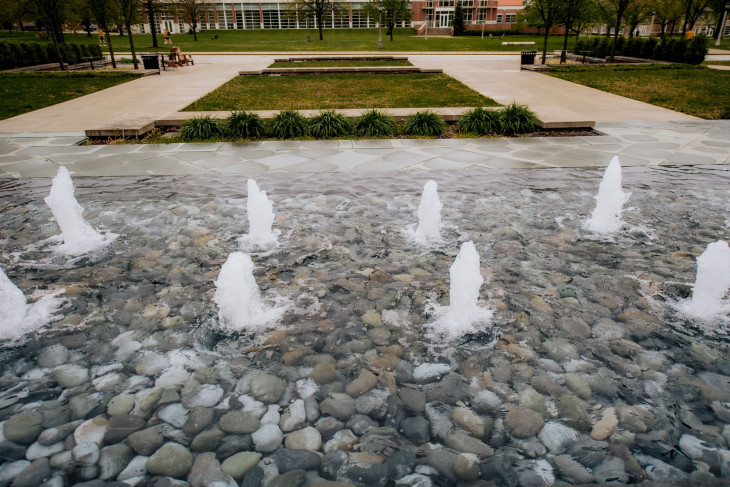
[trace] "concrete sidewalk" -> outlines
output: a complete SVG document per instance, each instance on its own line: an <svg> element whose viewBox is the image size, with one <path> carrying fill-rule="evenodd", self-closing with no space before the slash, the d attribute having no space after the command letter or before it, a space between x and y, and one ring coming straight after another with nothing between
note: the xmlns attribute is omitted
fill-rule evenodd
<svg viewBox="0 0 730 487"><path fill-rule="evenodd" d="M278 53L274 55L194 55L196 65L162 72L160 76L149 76L95 93L49 107L1 121L0 132L35 132L78 131L112 125L138 126L150 121L169 116L237 75L240 70L260 70L269 65L274 57L295 56L303 53ZM443 68L446 73L485 95L505 104L515 101L529 106L545 121L648 121L693 120L693 117L532 72L520 71L519 54L501 55L468 54L407 54L415 66ZM424 99L424 108L430 104Z"/></svg>
<svg viewBox="0 0 730 487"><path fill-rule="evenodd" d="M30 133L0 134L0 178L53 177L63 165L76 177L218 174L421 171L426 170L551 168L558 167L585 168L606 166L614 155L618 155L623 166L701 165L730 164L730 121L702 121L683 122L598 123L596 129L605 135L578 137L525 137L460 139L324 140L302 141L296 140L241 143L133 144L82 146L74 145L85 139L83 134L62 133L50 134Z"/></svg>
<svg viewBox="0 0 730 487"><path fill-rule="evenodd" d="M571 120L606 122L631 121L667 121L698 120L695 117L569 82L531 71L520 71L519 56L493 58L481 56L461 56L445 62L442 57L427 55L409 56L412 63L420 67L430 67L441 66L446 73L475 90L501 104L517 103L529 106L543 122L550 123Z"/></svg>

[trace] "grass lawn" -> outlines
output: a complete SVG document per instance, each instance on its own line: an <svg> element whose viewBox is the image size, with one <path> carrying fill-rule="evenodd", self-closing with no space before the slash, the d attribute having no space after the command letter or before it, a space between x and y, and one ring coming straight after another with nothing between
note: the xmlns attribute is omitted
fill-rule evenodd
<svg viewBox="0 0 730 487"><path fill-rule="evenodd" d="M172 34L171 38L174 45L179 46L183 52L247 52L318 51L322 52L349 51L377 51L381 52L396 51L505 51L518 52L525 49L541 49L543 36L526 35L507 36L503 39L496 37L490 40L486 34L484 40L477 36L453 37L416 37L414 29L395 29L393 42L383 31L383 50L377 50L378 29L328 29L323 32L324 41L319 41L317 31L310 29L311 42L306 43L306 30L284 29L286 30L227 30L205 31L198 34L198 42L194 41L193 36L189 34ZM169 46L165 46L162 36L158 35L158 48L153 48L151 34L134 35L135 48L138 52L161 51L169 52ZM87 37L85 33L65 34L66 42L98 44L98 37ZM112 34L113 49L118 52L130 52L128 37ZM0 40L13 40L38 41L34 33L16 33L9 35L5 32L0 32ZM548 44L548 50L562 49L563 36L550 36ZM502 42L531 42L535 42L535 46L501 46ZM568 45L569 49L573 47L575 40L571 38ZM210 39L213 34L219 35L218 39Z"/></svg>
<svg viewBox="0 0 730 487"><path fill-rule="evenodd" d="M345 61L312 61L290 62L276 62L267 67L270 68L292 68L329 67L371 67L394 66L412 66L411 62L404 60L401 61L397 60L386 61L349 60Z"/></svg>
<svg viewBox="0 0 730 487"><path fill-rule="evenodd" d="M648 66L599 66L585 67L579 66L551 69L546 74L569 81L706 119L719 119L722 113L730 111L730 72L683 65L673 65L665 69Z"/></svg>
<svg viewBox="0 0 730 487"><path fill-rule="evenodd" d="M133 73L101 73L79 72L74 73L44 72L42 73L0 73L0 119L4 119L85 95L138 78L140 75Z"/></svg>
<svg viewBox="0 0 730 487"><path fill-rule="evenodd" d="M473 106L498 106L496 102L479 94L458 81L444 74L341 74L273 77L265 76L239 76L183 109L187 111L262 110L315 109L362 108L383 108Z"/></svg>
<svg viewBox="0 0 730 487"><path fill-rule="evenodd" d="M715 65L730 66L730 61L707 61L702 64L704 65Z"/></svg>

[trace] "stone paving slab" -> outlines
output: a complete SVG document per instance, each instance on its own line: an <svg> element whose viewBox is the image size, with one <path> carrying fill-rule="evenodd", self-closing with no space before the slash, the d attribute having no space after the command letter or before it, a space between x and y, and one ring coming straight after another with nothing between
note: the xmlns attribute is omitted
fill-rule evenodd
<svg viewBox="0 0 730 487"><path fill-rule="evenodd" d="M33 134L5 136L0 133L0 178L53 177L60 166L66 166L73 176L111 176L333 172L343 172L447 170L468 168L603 167L617 154L624 166L636 166L730 164L730 121L689 121L684 122L599 123L596 128L603 135L572 137L536 137L461 139L399 139L308 141L264 141L245 143L166 144L91 146L72 145L76 138L67 136L66 145L50 144L51 137L37 137Z"/></svg>

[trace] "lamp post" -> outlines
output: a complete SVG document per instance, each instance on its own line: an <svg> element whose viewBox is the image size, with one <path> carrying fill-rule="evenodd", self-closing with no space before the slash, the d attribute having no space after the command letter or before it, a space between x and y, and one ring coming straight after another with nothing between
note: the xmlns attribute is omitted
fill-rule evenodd
<svg viewBox="0 0 730 487"><path fill-rule="evenodd" d="M715 48L720 46L725 25L727 18L728 10L730 10L730 2L727 2L724 7L723 17L719 27L720 27L720 31L718 32L717 39L715 44Z"/></svg>
<svg viewBox="0 0 730 487"><path fill-rule="evenodd" d="M383 49L382 36L382 30L381 32L382 24L382 7L381 3L378 3L377 7L379 12L378 31L378 49Z"/></svg>
<svg viewBox="0 0 730 487"><path fill-rule="evenodd" d="M482 41L484 37L484 26L486 22L486 19L482 19L481 24L482 22L481 36Z"/></svg>

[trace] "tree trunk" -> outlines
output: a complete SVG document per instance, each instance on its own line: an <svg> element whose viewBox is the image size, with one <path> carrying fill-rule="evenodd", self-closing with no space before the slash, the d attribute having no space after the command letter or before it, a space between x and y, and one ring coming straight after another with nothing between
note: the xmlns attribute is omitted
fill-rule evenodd
<svg viewBox="0 0 730 487"><path fill-rule="evenodd" d="M543 43L542 59L541 64L545 65L546 61L546 53L547 49L548 39L550 28L551 26L546 25L545 27L544 44Z"/></svg>
<svg viewBox="0 0 730 487"><path fill-rule="evenodd" d="M51 36L53 41L54 49L56 53L61 71L65 71L66 67L63 61L60 49L59 44L55 36Z"/></svg>
<svg viewBox="0 0 730 487"><path fill-rule="evenodd" d="M105 31L105 32L107 43L109 50L111 60L113 69L116 69L117 67L113 49L112 44L111 36L108 30Z"/></svg>
<svg viewBox="0 0 730 487"><path fill-rule="evenodd" d="M133 35L131 35L131 27L130 23L127 24L129 35L128 35L130 47L132 55L132 58L135 70L139 69L139 62L136 56L136 53L133 40Z"/></svg>
<svg viewBox="0 0 730 487"><path fill-rule="evenodd" d="M563 48L561 54L561 58L560 63L563 64L566 62L567 58L567 49L569 34L569 30L566 25L565 31Z"/></svg>
<svg viewBox="0 0 730 487"><path fill-rule="evenodd" d="M197 24L194 20L191 25L193 32L194 37L194 41L198 42L197 35Z"/></svg>
<svg viewBox="0 0 730 487"><path fill-rule="evenodd" d="M147 13L150 26L150 29L152 37L152 46L156 48L158 44L156 36L155 17L154 19L155 13L153 4L151 0L149 0L144 3L146 3Z"/></svg>
<svg viewBox="0 0 730 487"><path fill-rule="evenodd" d="M323 30L322 17L321 13L316 15L316 19L318 24L319 40L322 41L323 39Z"/></svg>
<svg viewBox="0 0 730 487"><path fill-rule="evenodd" d="M621 22L623 14L625 7L623 9L619 8L617 12L617 20L613 40L612 46L611 47L610 60L609 62L613 63L614 61L615 51L620 28L621 26Z"/></svg>

